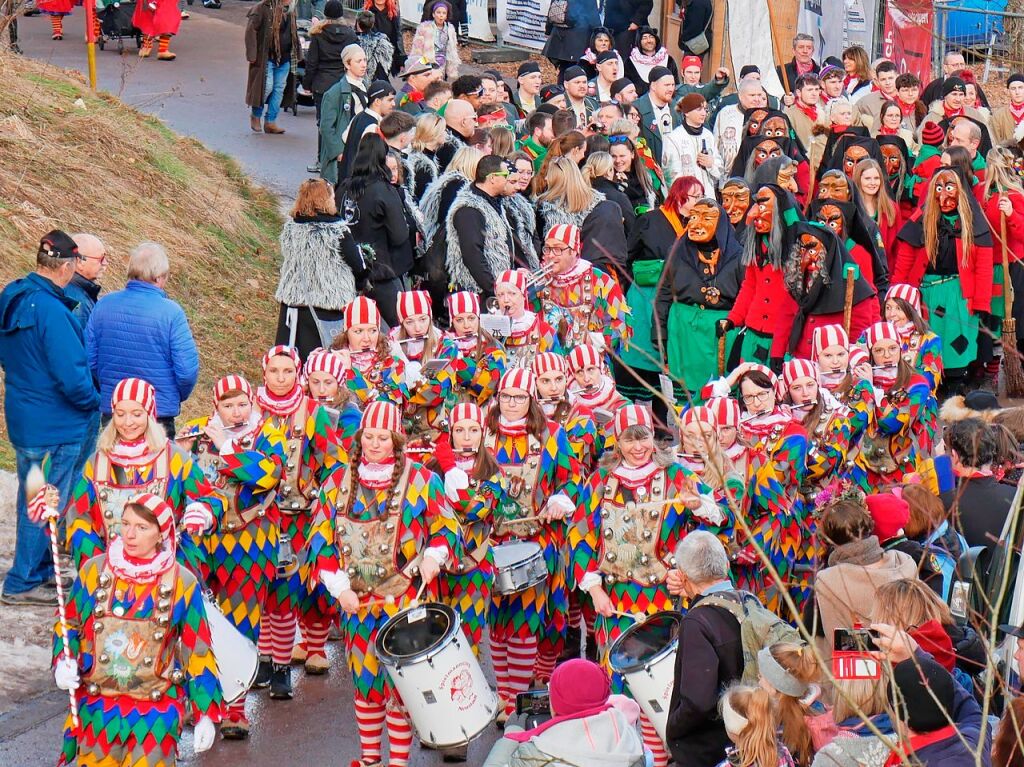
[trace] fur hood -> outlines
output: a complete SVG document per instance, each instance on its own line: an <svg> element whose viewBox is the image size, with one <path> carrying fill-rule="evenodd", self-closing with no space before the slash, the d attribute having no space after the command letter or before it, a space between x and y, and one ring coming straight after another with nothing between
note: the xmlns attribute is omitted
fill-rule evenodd
<svg viewBox="0 0 1024 767"><path fill-rule="evenodd" d="M963 396L953 396L946 400L940 408L940 419L946 424L957 422L971 418L977 418L988 424L997 424L1006 427L1019 442L1024 442L1024 407L1015 407L980 410L976 410L968 407Z"/></svg>

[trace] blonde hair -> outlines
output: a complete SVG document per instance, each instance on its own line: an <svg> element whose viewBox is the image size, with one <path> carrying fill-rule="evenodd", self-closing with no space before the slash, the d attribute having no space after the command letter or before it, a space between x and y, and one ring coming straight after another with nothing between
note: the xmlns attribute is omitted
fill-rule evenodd
<svg viewBox="0 0 1024 767"><path fill-rule="evenodd" d="M484 155L481 149L470 146L464 146L457 150L447 168L449 172L453 171L459 173L472 181L476 175L477 166Z"/></svg>
<svg viewBox="0 0 1024 767"><path fill-rule="evenodd" d="M929 264L934 266L937 259L939 218L942 214L938 203L934 182L939 172L949 172L955 177L958 189L957 210L960 219L963 266L967 266L973 250L973 217L970 201L965 190L965 184L957 172L948 168L943 171L936 171L929 180L928 195L924 204L924 220L925 248Z"/></svg>
<svg viewBox="0 0 1024 767"><path fill-rule="evenodd" d="M620 118L613 121L608 128L608 136L625 135L634 141L640 136L640 127L628 118Z"/></svg>
<svg viewBox="0 0 1024 767"><path fill-rule="evenodd" d="M163 427L154 417L150 416L144 436L147 446L152 454L166 448L168 441L167 435ZM97 439L97 452L109 453L117 443L118 434L112 417Z"/></svg>
<svg viewBox="0 0 1024 767"><path fill-rule="evenodd" d="M896 220L897 210L896 205L887 190L888 181L886 175L878 161L872 158L864 158L856 163L853 175L853 181L864 199L868 196L861 186L861 177L868 169L874 169L879 173L880 185L879 191L873 198L879 221L884 220L888 225L892 225Z"/></svg>
<svg viewBox="0 0 1024 767"><path fill-rule="evenodd" d="M584 175L591 183L598 178L606 178L609 173L613 172L614 167L611 155L607 152L600 151L595 152L588 156L583 166L582 171Z"/></svg>
<svg viewBox="0 0 1024 767"><path fill-rule="evenodd" d="M770 695L763 688L735 685L726 690L721 699L721 706L727 701L732 709L748 721L740 733L729 733L730 737L735 743L739 758L738 767L776 767L779 763L779 745L777 737L778 723Z"/></svg>
<svg viewBox="0 0 1024 767"><path fill-rule="evenodd" d="M505 126L496 126L490 129L489 133L492 149L491 153L503 158L509 158L515 150L515 134L511 129Z"/></svg>
<svg viewBox="0 0 1024 767"><path fill-rule="evenodd" d="M545 178L546 188L537 198L537 202L546 201L571 213L578 213L587 209L591 204L594 193L589 183L573 160L567 157L556 157L548 166Z"/></svg>
<svg viewBox="0 0 1024 767"><path fill-rule="evenodd" d="M987 200L993 194L1002 194L1011 191L1024 194L1024 189L1013 167L1014 156L1012 151L1005 147L998 146L991 149L986 156L986 163L985 180L983 190L983 199Z"/></svg>
<svg viewBox="0 0 1024 767"><path fill-rule="evenodd" d="M441 341L441 337L437 328L431 320L424 342L424 346L422 356L422 361L426 362L434 358L435 352L439 348ZM398 326L398 331L397 336L399 340L404 340L410 337L405 329L404 324L400 322Z"/></svg>
<svg viewBox="0 0 1024 767"><path fill-rule="evenodd" d="M326 180L318 178L304 180L299 187L295 202L289 215L293 218L301 216L310 217L323 213L333 215L337 212L334 190Z"/></svg>
<svg viewBox="0 0 1024 767"><path fill-rule="evenodd" d="M437 149L443 142L445 137L446 125L444 118L429 112L423 114L417 119L412 144L412 148L417 151L424 151Z"/></svg>
<svg viewBox="0 0 1024 767"><path fill-rule="evenodd" d="M917 578L892 581L878 588L875 595L875 601L872 617L875 622L890 624L900 629L911 630L933 619L945 626L952 625L954 621L948 605L940 599L934 591Z"/></svg>
<svg viewBox="0 0 1024 767"><path fill-rule="evenodd" d="M852 717L859 716L872 717L882 713L886 710L887 702L887 692L884 679L834 679L835 692L834 696L833 717L835 722L840 723Z"/></svg>
<svg viewBox="0 0 1024 767"><path fill-rule="evenodd" d="M779 692L776 699L777 713L780 721L781 737L797 763L805 767L811 764L815 751L811 735L805 721L808 711L807 706L798 698ZM806 645L790 643L778 643L770 646L769 651L774 659L789 674L806 685L819 682L821 674L821 669L812 651Z"/></svg>

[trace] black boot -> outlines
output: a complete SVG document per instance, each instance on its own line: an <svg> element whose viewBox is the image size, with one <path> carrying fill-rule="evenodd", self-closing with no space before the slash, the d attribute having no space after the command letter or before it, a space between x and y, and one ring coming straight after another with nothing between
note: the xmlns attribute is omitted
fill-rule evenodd
<svg viewBox="0 0 1024 767"><path fill-rule="evenodd" d="M571 627L566 630L565 642L563 649L557 661L562 662L580 657L582 634L582 630L578 627Z"/></svg>
<svg viewBox="0 0 1024 767"><path fill-rule="evenodd" d="M293 696L291 677L291 670L288 664L275 664L273 666L273 671L270 682L270 691L269 695L271 699L290 700Z"/></svg>
<svg viewBox="0 0 1024 767"><path fill-rule="evenodd" d="M466 762L468 754L468 744L449 748L442 750L442 759L443 763L461 763Z"/></svg>
<svg viewBox="0 0 1024 767"><path fill-rule="evenodd" d="M586 636L586 645L585 654L587 659L595 663L599 663L598 656L598 646L594 632L588 632Z"/></svg>
<svg viewBox="0 0 1024 767"><path fill-rule="evenodd" d="M257 674L253 683L253 688L260 689L266 688L270 685L273 669L273 665L269 657L260 655Z"/></svg>

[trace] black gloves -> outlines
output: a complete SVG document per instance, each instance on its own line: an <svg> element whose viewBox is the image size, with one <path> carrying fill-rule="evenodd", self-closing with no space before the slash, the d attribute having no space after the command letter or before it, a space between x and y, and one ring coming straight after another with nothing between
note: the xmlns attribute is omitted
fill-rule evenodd
<svg viewBox="0 0 1024 767"><path fill-rule="evenodd" d="M718 320L716 327L716 338L722 338L727 332L735 327L734 323L728 319Z"/></svg>

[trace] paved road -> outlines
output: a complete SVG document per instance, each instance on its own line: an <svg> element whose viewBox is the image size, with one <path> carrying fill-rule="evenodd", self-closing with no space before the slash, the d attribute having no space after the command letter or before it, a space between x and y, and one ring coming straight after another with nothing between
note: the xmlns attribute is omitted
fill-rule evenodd
<svg viewBox="0 0 1024 767"><path fill-rule="evenodd" d="M124 56L111 47L97 53L98 86L143 111L161 117L174 131L197 138L211 148L234 156L250 174L283 198L292 198L299 183L308 176L304 168L315 159L316 129L313 107L300 107L298 115L283 114L277 123L288 131L278 136L251 133L244 99L247 71L244 53L244 22L252 3L235 0L225 0L223 10L205 10L198 1L190 10L193 17L183 22L179 35L172 40L172 48L179 56L173 63L137 58L133 41L128 41ZM65 40L51 42L49 22L44 15L23 19L19 25L20 43L26 55L64 67L86 72L86 49L84 43L84 15L79 7L65 22Z"/></svg>

